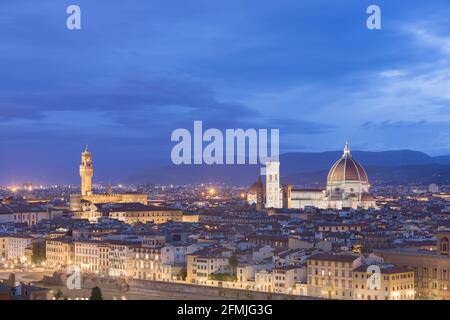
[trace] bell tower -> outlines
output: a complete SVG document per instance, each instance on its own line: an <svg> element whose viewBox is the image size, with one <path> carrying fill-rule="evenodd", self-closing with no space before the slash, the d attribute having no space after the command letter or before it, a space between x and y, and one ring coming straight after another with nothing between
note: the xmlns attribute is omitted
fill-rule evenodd
<svg viewBox="0 0 450 320"><path fill-rule="evenodd" d="M266 208L282 208L283 203L282 194L282 190L280 186L280 162L275 162L271 161L266 163Z"/></svg>
<svg viewBox="0 0 450 320"><path fill-rule="evenodd" d="M81 157L80 173L81 179L81 195L84 196L88 196L92 195L92 182L93 172L92 157L92 153L88 151L88 147L86 144L86 148Z"/></svg>

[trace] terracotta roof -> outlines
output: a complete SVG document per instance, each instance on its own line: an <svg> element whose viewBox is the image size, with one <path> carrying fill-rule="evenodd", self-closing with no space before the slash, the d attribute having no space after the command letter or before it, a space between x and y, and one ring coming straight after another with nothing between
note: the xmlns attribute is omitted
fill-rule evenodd
<svg viewBox="0 0 450 320"><path fill-rule="evenodd" d="M139 212L152 211L178 211L180 210L164 207L150 206L142 204L143 203L109 203L105 204L96 204L97 210L99 212L130 212L135 211Z"/></svg>
<svg viewBox="0 0 450 320"><path fill-rule="evenodd" d="M394 265L388 264L381 264L383 265L378 265L380 268L381 274L396 274L400 273L413 272L410 269ZM362 265L353 270L355 271L353 272L367 272L368 265Z"/></svg>
<svg viewBox="0 0 450 320"><path fill-rule="evenodd" d="M337 255L329 254L316 254L309 257L308 260L315 260L328 261L332 261L347 262L351 263L357 259L359 258L359 256L351 255L341 255L335 254Z"/></svg>
<svg viewBox="0 0 450 320"><path fill-rule="evenodd" d="M329 172L327 180L330 182L335 181L357 181L368 182L368 178L366 173L364 169L357 161L353 159L348 148L347 144L345 149L344 154L332 167Z"/></svg>

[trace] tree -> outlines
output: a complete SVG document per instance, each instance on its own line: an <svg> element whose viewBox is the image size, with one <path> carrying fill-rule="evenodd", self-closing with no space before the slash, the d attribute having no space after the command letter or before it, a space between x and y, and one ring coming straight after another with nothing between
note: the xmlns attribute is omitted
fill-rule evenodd
<svg viewBox="0 0 450 320"><path fill-rule="evenodd" d="M233 271L234 273L235 271L235 270L237 266L239 261L238 260L237 256L234 254L228 259L229 264Z"/></svg>
<svg viewBox="0 0 450 320"><path fill-rule="evenodd" d="M210 274L208 277L209 280L221 281L225 281L232 282L237 280L237 276L232 274Z"/></svg>
<svg viewBox="0 0 450 320"><path fill-rule="evenodd" d="M58 289L54 296L56 300L59 300L63 298L63 294L61 290Z"/></svg>
<svg viewBox="0 0 450 320"><path fill-rule="evenodd" d="M178 274L178 276L177 274L178 279L183 280L185 280L187 276L187 270L186 268L182 268Z"/></svg>
<svg viewBox="0 0 450 320"><path fill-rule="evenodd" d="M103 300L102 293L100 288L96 286L97 287L92 288L90 300Z"/></svg>
<svg viewBox="0 0 450 320"><path fill-rule="evenodd" d="M32 246L32 263L38 264L44 261L45 261L46 256L45 249L45 242L43 246L42 243L36 242L34 242Z"/></svg>

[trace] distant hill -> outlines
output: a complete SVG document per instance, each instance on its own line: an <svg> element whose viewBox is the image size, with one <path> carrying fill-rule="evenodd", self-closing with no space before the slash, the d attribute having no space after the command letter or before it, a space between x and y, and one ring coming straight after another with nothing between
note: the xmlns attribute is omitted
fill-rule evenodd
<svg viewBox="0 0 450 320"><path fill-rule="evenodd" d="M426 185L433 183L435 183L439 185L450 184L450 166L446 165L430 164L426 164L424 165L401 166L391 167L387 166L383 167L373 166L365 167L367 174L372 185L383 184L390 184L394 185L401 184L408 184L412 183ZM322 171L298 173L286 175L282 177L285 183L290 183L294 185L313 186L324 186L326 183L326 179L328 174L328 170L322 170Z"/></svg>
<svg viewBox="0 0 450 320"><path fill-rule="evenodd" d="M364 166L372 183L422 183L426 184L435 183L443 184L450 182L450 156L432 157L422 152L410 150L397 150L380 152L353 151L352 156ZM129 183L143 183L182 184L212 182L220 182L233 184L248 185L255 181L259 172L259 166L251 165L222 165L218 166L196 165L176 166L171 164L163 167L150 169L145 172L139 172L128 178ZM280 155L281 167L281 173L284 182L302 185L325 185L328 171L331 167L342 155L342 151L329 151L331 152L311 153L297 152Z"/></svg>

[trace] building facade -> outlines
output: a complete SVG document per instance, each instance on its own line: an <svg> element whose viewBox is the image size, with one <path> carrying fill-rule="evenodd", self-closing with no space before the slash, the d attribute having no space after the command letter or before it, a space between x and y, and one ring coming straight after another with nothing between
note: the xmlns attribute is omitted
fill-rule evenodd
<svg viewBox="0 0 450 320"><path fill-rule="evenodd" d="M367 174L362 165L353 158L348 143L345 146L343 155L331 168L328 173L326 187L325 189L309 189L295 188L288 184L281 189L280 176L280 162L268 162L266 165L266 193L265 197L266 203L265 208L272 208L303 209L307 207L315 207L321 209L333 209L352 208L356 209L360 208L364 209L377 208L375 197L370 192L370 186ZM252 190L249 201L255 202L256 197L256 193Z"/></svg>
<svg viewBox="0 0 450 320"><path fill-rule="evenodd" d="M398 249L375 250L376 254L384 259L385 262L394 264L411 269L414 273L416 297L420 299L427 299L450 300L450 264L449 247L448 242L450 238L450 230L444 230L437 233L438 242L437 247L437 251L410 249L412 248Z"/></svg>
<svg viewBox="0 0 450 320"><path fill-rule="evenodd" d="M26 248L33 246L33 237L26 235L9 235L7 242L7 251L6 258L9 260L17 260L22 262L26 260Z"/></svg>
<svg viewBox="0 0 450 320"><path fill-rule="evenodd" d="M59 238L53 239L46 239L46 260L47 266L60 267L66 267L75 264L75 245L72 239Z"/></svg>
<svg viewBox="0 0 450 320"><path fill-rule="evenodd" d="M271 161L266 163L266 204L266 208L282 208L283 203L282 196L282 190L280 184L280 162Z"/></svg>
<svg viewBox="0 0 450 320"><path fill-rule="evenodd" d="M409 269L389 264L380 264L378 265L370 266L371 270L365 265L360 266L353 270L353 298L356 300L415 300L415 291L414 272Z"/></svg>

